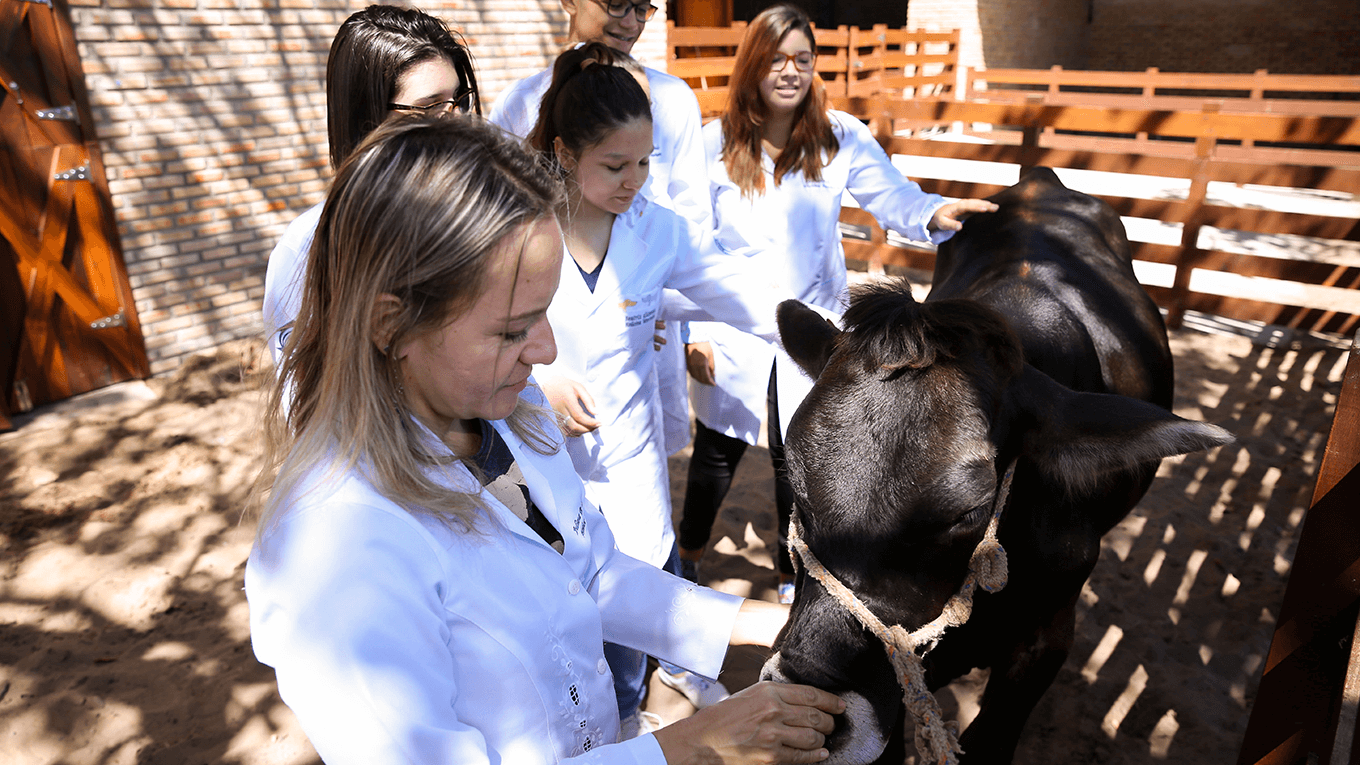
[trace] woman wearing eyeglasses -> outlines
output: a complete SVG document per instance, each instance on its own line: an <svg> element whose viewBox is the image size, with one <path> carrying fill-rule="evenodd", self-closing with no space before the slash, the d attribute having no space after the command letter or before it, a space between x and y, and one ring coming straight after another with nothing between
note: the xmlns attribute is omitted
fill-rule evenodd
<svg viewBox="0 0 1360 765"><path fill-rule="evenodd" d="M675 76L644 66L652 113L654 150L651 159L651 172L646 190L649 197L698 224L708 225L710 214L705 155L700 131L702 123L697 100L689 86ZM628 55L657 8L645 0L559 0L570 18L569 43L599 42ZM551 81L553 71L549 68L516 83L498 97L488 119L518 136L526 139L537 122L539 107Z"/></svg>
<svg viewBox="0 0 1360 765"><path fill-rule="evenodd" d="M838 225L843 193L848 192L883 225L917 241L941 242L951 236L969 214L994 210L996 205L981 199L949 203L902 176L868 130L855 116L828 108L822 84L815 72L816 50L811 22L800 8L780 4L764 11L751 22L737 52L726 113L704 127L716 238L729 252L750 251L768 262L753 272L770 274L774 287L812 305L840 312L847 279ZM690 386L697 426L679 535L680 554L688 576L697 576L697 564L707 545L712 525L746 445L756 443L762 413L767 414L770 451L775 468L781 602L793 601L792 568L784 538L794 497L783 466L782 432L809 385L787 356L765 341L724 324L692 323L687 351L690 373L701 385Z"/></svg>
<svg viewBox="0 0 1360 765"><path fill-rule="evenodd" d="M482 112L471 56L459 37L438 19L420 11L388 5L372 5L351 15L340 27L331 45L327 66L327 121L331 167L338 169L363 138L391 116L416 113ZM274 364L278 366L300 304L300 289L310 246L322 206L320 202L292 221L269 257L263 305L265 336Z"/></svg>

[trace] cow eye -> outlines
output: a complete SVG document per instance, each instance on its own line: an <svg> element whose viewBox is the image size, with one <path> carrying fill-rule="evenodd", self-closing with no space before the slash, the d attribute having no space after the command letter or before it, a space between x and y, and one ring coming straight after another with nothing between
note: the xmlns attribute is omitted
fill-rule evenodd
<svg viewBox="0 0 1360 765"><path fill-rule="evenodd" d="M962 527L971 527L983 522L990 517L991 507L987 505L978 505L965 513L957 519L955 525Z"/></svg>

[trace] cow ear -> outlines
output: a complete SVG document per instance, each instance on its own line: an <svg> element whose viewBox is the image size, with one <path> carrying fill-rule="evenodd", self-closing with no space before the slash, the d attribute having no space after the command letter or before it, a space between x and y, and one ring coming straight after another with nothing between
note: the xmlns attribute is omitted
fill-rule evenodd
<svg viewBox="0 0 1360 765"><path fill-rule="evenodd" d="M1187 420L1153 404L1122 395L1074 392L1028 364L1009 392L1014 403L1024 412L1026 424L1022 449L1043 471L1077 491L1090 490L1102 476L1167 457L1208 449L1235 441L1233 434L1210 423Z"/></svg>
<svg viewBox="0 0 1360 765"><path fill-rule="evenodd" d="M787 353L812 379L816 380L827 363L834 348L834 341L842 333L835 325L818 313L797 300L787 300L778 305L777 320L781 341Z"/></svg>

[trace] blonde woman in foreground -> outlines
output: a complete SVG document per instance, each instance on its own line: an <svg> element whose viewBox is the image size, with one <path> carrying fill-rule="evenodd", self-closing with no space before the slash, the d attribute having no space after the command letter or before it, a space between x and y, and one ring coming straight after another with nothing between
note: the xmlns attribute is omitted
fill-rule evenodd
<svg viewBox="0 0 1360 765"><path fill-rule="evenodd" d="M813 763L827 758L823 743L844 703L814 688L761 683L652 734L619 743L619 718L603 641L630 646L709 676L717 675L728 644L769 645L788 614L784 608L709 591L616 552L609 528L583 491L554 421L529 373L557 353L546 315L559 279L564 243L555 213L562 193L557 182L502 132L471 117L391 120L368 137L339 171L318 222L299 313L268 407L266 461L259 488L269 492L245 576L256 657L275 668L280 692L326 763L406 763Z"/></svg>

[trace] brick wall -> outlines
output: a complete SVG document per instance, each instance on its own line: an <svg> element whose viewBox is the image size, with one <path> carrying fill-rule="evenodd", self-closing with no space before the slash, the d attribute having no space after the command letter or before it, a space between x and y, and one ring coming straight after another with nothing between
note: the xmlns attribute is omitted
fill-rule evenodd
<svg viewBox="0 0 1360 765"><path fill-rule="evenodd" d="M1097 0L1091 31L1091 69L1139 70L1154 66L1166 71L1191 72L1249 72L1263 68L1275 73L1308 74L1360 74L1360 5L1354 0L1303 0L1295 3L1276 0L1197 0L1191 14L1179 0Z"/></svg>
<svg viewBox="0 0 1360 765"><path fill-rule="evenodd" d="M330 177L326 139L324 77L327 52L336 28L350 13L369 4L350 0L68 0L114 203L123 249L153 374L173 370L187 354L258 334L266 258L288 221L323 197ZM419 5L462 31L470 42L488 104L511 82L545 67L566 35L567 20L556 0L443 0ZM653 65L664 60L664 14L656 14L634 54Z"/></svg>
<svg viewBox="0 0 1360 765"><path fill-rule="evenodd" d="M1360 20L1356 0L1306 0L1290 3L1279 0L1091 0L909 0L908 27L961 30L961 66L1004 68L1047 68L1055 64L1074 69L1129 71L1154 67L1173 72L1250 72L1263 67L1277 73L1314 74L1360 74Z"/></svg>

